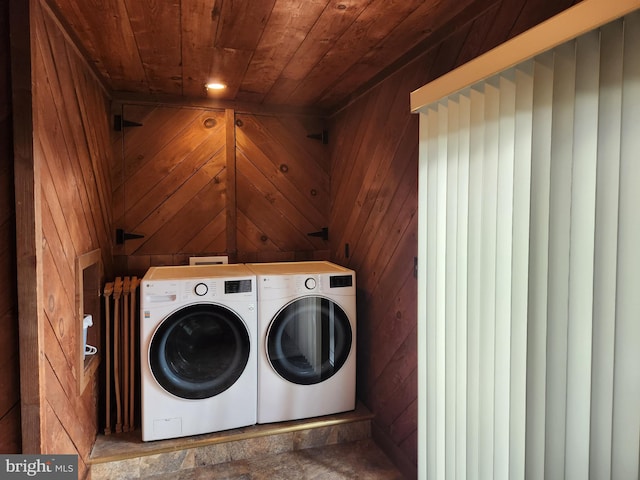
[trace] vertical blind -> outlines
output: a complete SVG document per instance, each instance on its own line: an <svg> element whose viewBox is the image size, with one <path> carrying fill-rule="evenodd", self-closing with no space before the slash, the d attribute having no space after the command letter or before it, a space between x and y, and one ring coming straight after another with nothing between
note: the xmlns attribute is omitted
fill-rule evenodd
<svg viewBox="0 0 640 480"><path fill-rule="evenodd" d="M427 107L420 116L419 319L426 329L426 365L421 374L426 382L426 468L428 479L639 479L640 454L640 14L633 13Z"/></svg>

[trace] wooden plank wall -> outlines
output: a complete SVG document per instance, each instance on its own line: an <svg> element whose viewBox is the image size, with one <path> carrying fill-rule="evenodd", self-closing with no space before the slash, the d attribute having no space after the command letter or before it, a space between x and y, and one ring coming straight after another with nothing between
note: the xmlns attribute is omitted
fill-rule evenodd
<svg viewBox="0 0 640 480"><path fill-rule="evenodd" d="M400 466L409 465L403 468L408 478L414 478L417 461L417 338L416 308L417 280L414 275L414 258L417 254L417 118L409 114L408 95L411 86L421 84L424 75L420 69L413 68L403 70L334 118L330 130L332 137L332 198L330 218L332 260L356 270L358 321L357 344L357 396L375 413L374 426L375 437Z"/></svg>
<svg viewBox="0 0 640 480"><path fill-rule="evenodd" d="M9 22L9 2L2 2L0 6L0 283L3 287L3 293L0 297L0 375L0 453L20 453L21 447L19 372L17 294L15 289L16 265L14 190L13 183L12 103L11 98Z"/></svg>
<svg viewBox="0 0 640 480"><path fill-rule="evenodd" d="M35 1L32 5L31 18L33 97L33 148L34 164L40 179L41 205L32 205L42 224L42 252L35 255L42 260L42 291L38 292L44 310L39 316L44 353L41 357L44 382L39 408L41 431L40 445L29 445L30 450L45 453L77 453L79 457L79 478L83 478L88 471L86 463L98 429L97 377L92 378L82 393L78 391L78 355L81 339L78 326L82 320L76 313L75 263L78 256L98 248L102 251L103 262L107 272L112 271L111 223L111 182L108 170L110 160L109 125L109 99L100 85L65 36L45 5Z"/></svg>
<svg viewBox="0 0 640 480"><path fill-rule="evenodd" d="M408 478L417 476L417 280L414 273L414 259L417 255L417 213L418 117L409 113L409 92L570 6L573 2L569 0L553 3L536 0L512 2L505 0L478 18L459 25L419 58L398 71L334 116L330 124L331 144L331 203L330 222L332 259L357 271L358 293L358 396L376 415L373 429L376 440L382 444Z"/></svg>
<svg viewBox="0 0 640 480"><path fill-rule="evenodd" d="M142 125L125 128L123 134L114 136L114 158L119 157L113 168L113 207L115 226L144 237L127 241L116 249L119 274L143 276L150 265L186 264L190 256L228 254L230 262L293 260L328 258L328 243L320 238L307 236L327 226L329 198L328 146L306 135L322 133L321 119L294 115L254 114L199 108L137 105L125 104L121 109L125 119Z"/></svg>
<svg viewBox="0 0 640 480"><path fill-rule="evenodd" d="M278 116L238 114L236 118L237 226L238 257L246 262L306 260L325 258L328 254L328 243L322 239L307 235L328 226L329 186L329 171L328 148L319 141L306 136L321 133L323 125L319 119L294 116Z"/></svg>
<svg viewBox="0 0 640 480"><path fill-rule="evenodd" d="M123 109L124 118L143 125L139 127L125 128L123 154L113 170L114 204L114 222L118 227L145 237L126 241L118 253L130 256L155 256L199 252L223 252L226 248L225 226L226 199L225 130L224 112L198 109L125 105Z"/></svg>
<svg viewBox="0 0 640 480"><path fill-rule="evenodd" d="M328 178L320 145L302 137L319 129L302 121L238 116L246 127L237 128L238 192L245 192L237 199L237 252L239 261L322 258L327 245L303 234L329 225L333 259L357 269L360 307L358 395L376 412L376 436L391 446L397 462L411 465L416 462L415 431L415 281L412 262L416 252L415 223L416 198L417 118L408 114L408 92L573 3L556 1L553 12L542 0L509 2L504 1L491 11L457 29L420 59L335 116L331 129L331 212L327 211ZM74 256L101 247L108 273L111 265L112 220L111 181L108 171L110 119L105 94L62 35L55 21L34 2L34 49L36 148L42 170L42 217L44 288L45 399L41 406L45 431L44 451L80 453L81 478L86 471L85 462L97 428L97 405L95 381L81 395L77 395L75 363L69 356L79 341L74 332ZM13 285L15 248L11 239L16 225L11 194L12 165L0 164L0 259L0 277L2 285ZM0 325L4 330L0 352L1 394L17 384L16 305L9 294L0 302ZM20 450L18 397L0 397L0 449L7 452ZM12 158L8 74L9 54L0 55L0 132L2 158ZM271 215L276 210L276 220L298 218L296 225L281 225L297 239L292 242L251 215L261 211ZM0 49L8 53L7 2L2 2L0 24ZM279 150L299 152L300 157L281 159ZM222 249L221 245L201 247L203 254ZM249 180L250 172L265 168L258 177ZM350 257L345 257L344 244L350 244ZM161 262L173 251L157 254ZM144 255L147 266L152 254Z"/></svg>

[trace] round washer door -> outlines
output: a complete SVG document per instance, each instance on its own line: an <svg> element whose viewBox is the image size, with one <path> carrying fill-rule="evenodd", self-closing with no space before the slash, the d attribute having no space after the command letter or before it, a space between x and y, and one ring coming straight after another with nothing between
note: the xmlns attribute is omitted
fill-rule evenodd
<svg viewBox="0 0 640 480"><path fill-rule="evenodd" d="M308 385L319 383L328 379L338 372L348 358L352 343L352 330L347 315L341 307L328 298L314 296L300 298L290 303L277 313L270 325L266 338L268 358L272 366L281 377L295 384Z"/></svg>
<svg viewBox="0 0 640 480"><path fill-rule="evenodd" d="M223 392L233 385L242 374L247 364L251 347L249 334L243 321L234 312L219 305L207 304L196 304L181 309L168 316L157 329L153 336L149 349L149 362L154 377L161 387L177 397L188 399L202 399L212 397Z"/></svg>

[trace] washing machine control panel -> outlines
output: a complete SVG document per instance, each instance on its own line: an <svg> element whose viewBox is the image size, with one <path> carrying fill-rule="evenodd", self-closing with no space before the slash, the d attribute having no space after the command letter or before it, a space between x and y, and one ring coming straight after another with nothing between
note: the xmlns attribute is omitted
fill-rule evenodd
<svg viewBox="0 0 640 480"><path fill-rule="evenodd" d="M167 281L148 281L144 283L144 296L147 304L166 304L195 300L200 301L210 299L217 299L226 298L235 300L240 298L255 299L254 278L222 279L215 279L202 279Z"/></svg>

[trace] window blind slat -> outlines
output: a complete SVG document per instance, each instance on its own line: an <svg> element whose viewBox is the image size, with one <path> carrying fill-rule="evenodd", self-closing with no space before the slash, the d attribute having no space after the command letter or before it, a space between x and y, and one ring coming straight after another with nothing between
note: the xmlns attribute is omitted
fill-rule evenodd
<svg viewBox="0 0 640 480"><path fill-rule="evenodd" d="M418 179L418 238L428 239L427 228L429 203L428 198L428 156L429 142L428 115L419 115L419 156ZM430 376L427 368L426 370L419 369L418 380L418 397L426 400L418 403L419 426L418 431L418 454L425 459L429 458L428 430L425 421L428 414L427 408L430 389L429 382ZM417 312L418 318L424 319L428 318L427 300L430 290L427 273L428 268L418 267ZM429 340L426 321L418 322L418 344L425 346ZM428 255L427 241L418 242L418 257L423 263ZM428 365L427 348L418 348L418 365ZM418 466L418 478L427 478L427 462L422 461Z"/></svg>
<svg viewBox="0 0 640 480"><path fill-rule="evenodd" d="M616 310L615 301L616 293L618 204L622 94L623 50L623 33L622 22L616 22L603 28L601 32L601 50L598 133L598 158L596 188L594 255L593 316L592 384L591 395L590 478L611 478L611 454L613 395L615 322Z"/></svg>
<svg viewBox="0 0 640 480"><path fill-rule="evenodd" d="M469 94L470 102L470 141L468 212L468 253L467 286L468 297L467 308L468 323L467 386L467 479L474 480L479 479L480 443L480 322L481 300L481 246L482 204L480 200L482 196L482 180L484 149L484 94L475 89L471 89Z"/></svg>
<svg viewBox="0 0 640 480"><path fill-rule="evenodd" d="M446 288L445 297L445 357L446 367L445 390L445 433L447 465L446 464L447 478L454 479L457 465L456 450L456 412L457 358L456 344L457 326L457 258L458 164L458 137L459 125L457 100L450 99L447 104L447 123L445 133L447 141L446 151L447 179L446 194L447 198L446 221L446 239L445 260L446 264L445 281Z"/></svg>
<svg viewBox="0 0 640 480"><path fill-rule="evenodd" d="M437 279L436 261L437 255L437 238L436 231L437 227L438 157L438 118L437 111L431 109L427 118L427 180L427 221L427 256L426 261L421 268L426 269L427 283L426 316L427 332L426 336L427 344L427 409L427 425L429 426L427 434L427 468L428 478L437 479L438 453L437 447L439 442L436 429L438 388L437 384L437 345L435 336L437 315L436 303L437 293L436 289Z"/></svg>
<svg viewBox="0 0 640 480"><path fill-rule="evenodd" d="M436 430L437 444L436 448L437 456L437 478L442 480L446 478L446 386L446 320L446 228L447 206L447 139L448 109L442 102L438 107L437 192L436 233L436 256L435 260L436 278L436 322L435 326L436 348L436 386L437 390L436 405Z"/></svg>
<svg viewBox="0 0 640 480"><path fill-rule="evenodd" d="M571 43L557 48L554 53L554 82L552 122L550 208L549 227L549 269L547 313L548 319L547 342L547 372L545 478L564 478L566 408L568 301L571 192L571 181L575 84L575 44Z"/></svg>
<svg viewBox="0 0 640 480"><path fill-rule="evenodd" d="M593 310L593 273L597 153L599 62L599 32L590 32L576 41L576 93L574 123L570 232L568 344L567 363L567 407L565 459L565 478L579 480L587 478L589 473L588 463L583 461L589 454L592 330Z"/></svg>
<svg viewBox="0 0 640 480"><path fill-rule="evenodd" d="M467 299L468 257L469 179L471 103L467 95L459 95L459 149L457 215L457 230L458 234L456 248L457 255L456 290L457 301L456 338L457 365L456 381L456 480L467 480L467 471L466 467L467 451L466 447L467 437L467 353L468 345L467 328L468 320Z"/></svg>
<svg viewBox="0 0 640 480"><path fill-rule="evenodd" d="M497 170L496 256L495 317L495 372L494 423L495 427L494 446L494 479L509 479L509 439L511 344L511 284L513 220L513 191L515 124L515 105L516 99L515 72L511 71L499 77L498 165Z"/></svg>
<svg viewBox="0 0 640 480"><path fill-rule="evenodd" d="M620 163L617 296L614 387L612 478L639 478L640 426L640 376L638 372L640 360L640 263L640 165L638 154L640 150L640 136L637 129L640 124L640 53L640 16L637 12L626 19L624 30L624 81L622 95L622 136Z"/></svg>
<svg viewBox="0 0 640 480"><path fill-rule="evenodd" d="M485 101L484 133L485 137L482 180L481 250L481 277L480 360L480 433L479 444L480 478L493 478L495 417L494 407L495 379L495 335L496 263L497 185L499 138L499 92L497 88L487 83L484 87Z"/></svg>
<svg viewBox="0 0 640 480"><path fill-rule="evenodd" d="M513 238L511 276L511 336L509 340L511 345L509 436L509 478L513 480L525 479L526 417L526 375L521 374L527 369L527 328L528 286L529 230L530 213L532 126L533 92L532 62L528 62L516 71L516 108L515 112L513 194L513 223L512 232Z"/></svg>
<svg viewBox="0 0 640 480"><path fill-rule="evenodd" d="M527 344L527 367L526 470L526 479L544 480L546 395L547 345L547 322L549 218L551 163L552 106L553 98L553 78L552 55L548 54L534 61L534 80L532 124L530 237L529 266L529 282Z"/></svg>

